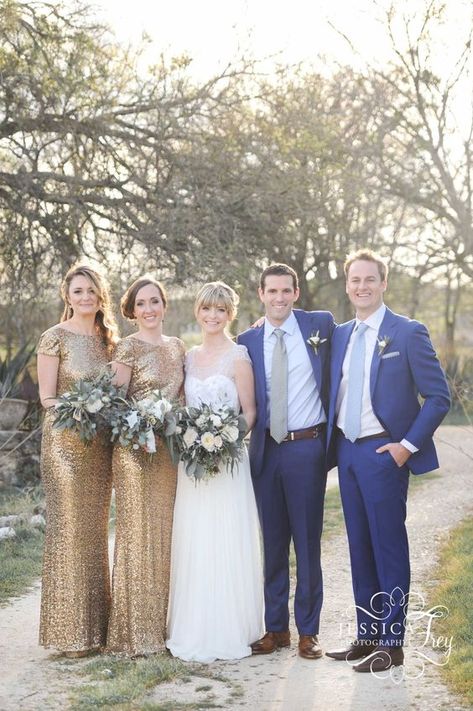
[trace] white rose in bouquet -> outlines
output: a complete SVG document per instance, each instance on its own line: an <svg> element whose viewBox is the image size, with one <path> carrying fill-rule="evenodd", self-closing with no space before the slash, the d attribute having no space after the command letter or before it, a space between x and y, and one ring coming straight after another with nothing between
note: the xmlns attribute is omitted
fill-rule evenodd
<svg viewBox="0 0 473 711"><path fill-rule="evenodd" d="M104 407L104 403L102 400L102 392L97 390L92 391L85 405L85 409L90 413L94 414L100 411Z"/></svg>
<svg viewBox="0 0 473 711"><path fill-rule="evenodd" d="M198 436L198 432L193 428L188 428L185 432L183 436L183 440L185 444L188 448L192 446L196 440Z"/></svg>
<svg viewBox="0 0 473 711"><path fill-rule="evenodd" d="M237 442L239 435L239 431L237 427L233 425L225 425L222 431L222 436L226 441L231 442Z"/></svg>
<svg viewBox="0 0 473 711"><path fill-rule="evenodd" d="M210 419L212 423L214 426L219 427L222 425L222 421L220 417L217 415L211 415Z"/></svg>
<svg viewBox="0 0 473 711"><path fill-rule="evenodd" d="M214 437L214 449L221 449L221 448L223 445L223 441L221 436L219 435L218 435Z"/></svg>
<svg viewBox="0 0 473 711"><path fill-rule="evenodd" d="M213 434L212 433L207 431L207 432L203 433L201 437L201 443L204 448L209 452L214 451L215 447L215 438Z"/></svg>

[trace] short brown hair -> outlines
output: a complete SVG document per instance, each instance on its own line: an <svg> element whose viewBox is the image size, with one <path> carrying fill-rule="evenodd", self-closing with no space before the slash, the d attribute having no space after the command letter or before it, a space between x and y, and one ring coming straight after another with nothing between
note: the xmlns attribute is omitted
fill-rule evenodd
<svg viewBox="0 0 473 711"><path fill-rule="evenodd" d="M239 302L239 296L232 288L222 281L216 281L207 283L203 285L197 294L194 305L194 313L196 317L199 310L202 306L223 306L227 313L231 322L236 316Z"/></svg>
<svg viewBox="0 0 473 711"><path fill-rule="evenodd" d="M286 275L292 277L294 290L297 290L299 286L298 281L298 276L296 272L293 268L288 265L281 263L276 263L271 265L264 269L260 276L260 288L263 292L265 288L265 281L267 276L271 276L273 275L277 276Z"/></svg>
<svg viewBox="0 0 473 711"><path fill-rule="evenodd" d="M136 296L140 289L146 286L151 285L155 286L159 291L165 309L167 305L167 299L165 290L163 286L159 281L149 277L140 277L130 285L122 297L120 303L121 312L124 317L130 320L134 319L134 312Z"/></svg>
<svg viewBox="0 0 473 711"><path fill-rule="evenodd" d="M380 277L383 282L387 279L389 269L387 263L375 252L367 248L363 248L358 250L347 257L344 266L345 277L347 278L350 267L355 261L362 260L372 262L377 264Z"/></svg>

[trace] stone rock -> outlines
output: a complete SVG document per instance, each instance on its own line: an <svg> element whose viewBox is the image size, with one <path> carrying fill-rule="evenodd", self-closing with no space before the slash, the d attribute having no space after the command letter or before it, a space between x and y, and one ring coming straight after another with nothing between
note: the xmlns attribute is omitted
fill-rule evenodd
<svg viewBox="0 0 473 711"><path fill-rule="evenodd" d="M20 515L7 515L5 516L1 516L0 519L0 528L10 526L16 523L19 523L21 519Z"/></svg>
<svg viewBox="0 0 473 711"><path fill-rule="evenodd" d="M38 484L40 474L40 458L41 432L39 429L33 433L24 432L0 431L0 486L14 486L23 487Z"/></svg>
<svg viewBox="0 0 473 711"><path fill-rule="evenodd" d="M6 526L2 527L0 527L0 541L3 540L12 539L16 537L16 535L15 531L12 527Z"/></svg>
<svg viewBox="0 0 473 711"><path fill-rule="evenodd" d="M35 528L39 528L41 529L45 527L46 523L46 521L43 515L39 514L35 514L30 518L29 522L31 527Z"/></svg>

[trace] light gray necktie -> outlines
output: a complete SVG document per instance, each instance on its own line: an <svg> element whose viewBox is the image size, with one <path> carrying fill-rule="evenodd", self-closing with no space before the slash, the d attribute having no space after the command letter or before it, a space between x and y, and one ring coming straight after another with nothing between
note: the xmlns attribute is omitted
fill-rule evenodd
<svg viewBox="0 0 473 711"><path fill-rule="evenodd" d="M347 403L344 430L346 438L353 442L359 437L361 429L361 421L362 399L364 382L365 364L365 332L369 327L364 323L360 323L356 332L351 353L349 366L347 386Z"/></svg>
<svg viewBox="0 0 473 711"><path fill-rule="evenodd" d="M276 327L273 332L277 339L273 352L271 372L270 413L270 433L275 442L280 443L286 436L288 431L287 427L288 407L288 371L287 352L284 340L284 331Z"/></svg>

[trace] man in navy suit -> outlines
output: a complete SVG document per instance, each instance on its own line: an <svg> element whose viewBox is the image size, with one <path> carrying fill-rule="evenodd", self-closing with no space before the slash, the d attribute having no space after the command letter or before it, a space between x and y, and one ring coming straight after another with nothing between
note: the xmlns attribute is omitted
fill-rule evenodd
<svg viewBox="0 0 473 711"><path fill-rule="evenodd" d="M299 634L299 655L313 660L323 655L317 638L322 600L322 577L320 563L320 541L323 518L323 505L326 482L326 414L328 410L328 382L330 339L335 324L329 312L293 310L293 306L299 295L297 274L290 266L275 263L263 271L260 280L259 297L265 307L264 324L245 332L237 338L248 350L254 367L257 420L251 435L249 451L254 488L263 534L265 570L265 613L266 635L252 645L253 654L266 654L290 645L288 600L289 596L289 546L293 539L297 564L297 583L294 608L295 619Z"/></svg>
<svg viewBox="0 0 473 711"><path fill-rule="evenodd" d="M368 250L360 250L345 262L346 291L356 311L356 318L336 328L332 341L330 406L327 437L329 468L338 463L340 489L349 543L358 632L356 640L344 649L327 652L328 657L356 662L353 668L359 672L382 671L403 663L403 641L410 580L408 541L405 523L409 471L420 475L439 467L432 436L450 408L450 399L448 386L425 327L421 323L393 313L383 304L383 295L387 287L387 266L380 257Z"/></svg>

